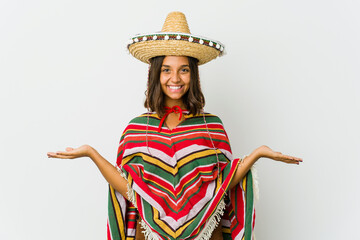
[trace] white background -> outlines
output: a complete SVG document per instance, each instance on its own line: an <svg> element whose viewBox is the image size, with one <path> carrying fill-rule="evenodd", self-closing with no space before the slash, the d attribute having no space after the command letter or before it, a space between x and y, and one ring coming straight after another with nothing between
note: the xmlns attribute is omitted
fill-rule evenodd
<svg viewBox="0 0 360 240"><path fill-rule="evenodd" d="M107 184L90 159L64 160L47 159L46 152L62 150L68 146L76 147L86 143L92 145L109 161L115 162L118 141L128 121L145 111L143 104L147 73L147 66L126 53L125 44L132 34L159 31L168 12L176 10L185 12L192 33L219 40L224 43L228 54L200 67L202 87L207 101L205 110L221 117L230 138L234 155L239 158L264 144L278 151L303 158L304 162L299 166L288 165L261 158L257 164L259 174L260 190L255 231L258 240L347 239L360 239L358 230L360 210L359 204L360 110L360 46L360 2L353 0L313 0L291 1L287 0L195 1L117 1L71 0L53 1L45 0L19 1L1 0L0 5L0 160L0 240L17 239L106 239Z"/></svg>

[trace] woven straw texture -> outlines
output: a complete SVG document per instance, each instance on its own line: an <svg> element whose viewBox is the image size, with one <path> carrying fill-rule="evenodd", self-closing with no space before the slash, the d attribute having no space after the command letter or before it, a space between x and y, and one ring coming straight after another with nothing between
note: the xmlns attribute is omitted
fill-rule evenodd
<svg viewBox="0 0 360 240"><path fill-rule="evenodd" d="M170 12L166 18L165 22L162 29L162 32L175 32L190 33L190 32L186 18L184 14L180 12Z"/></svg>
<svg viewBox="0 0 360 240"><path fill-rule="evenodd" d="M131 54L136 58L145 63L149 63L149 59L158 56L188 56L193 57L199 60L198 64L200 65L208 62L212 60L221 55L221 51L215 48L204 45L198 43L181 40L152 40L148 39L150 40L137 42L128 45L128 49ZM161 32L173 32L191 34L184 14L180 12L172 12L168 14L166 19Z"/></svg>
<svg viewBox="0 0 360 240"><path fill-rule="evenodd" d="M188 56L196 58L199 60L199 65L206 63L216 58L220 53L219 51L213 48L207 46L185 41L171 40L160 40L162 41L155 40L150 41L141 42L131 45L129 48L130 53L136 58L146 63L149 63L149 59L153 57L160 56Z"/></svg>

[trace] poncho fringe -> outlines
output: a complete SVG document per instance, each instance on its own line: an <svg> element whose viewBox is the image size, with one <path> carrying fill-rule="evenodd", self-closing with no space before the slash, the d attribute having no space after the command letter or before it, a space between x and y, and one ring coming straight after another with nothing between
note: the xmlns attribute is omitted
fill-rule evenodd
<svg viewBox="0 0 360 240"><path fill-rule="evenodd" d="M210 218L207 222L204 228L196 239L197 240L209 240L211 237L213 232L219 224L222 216L224 214L224 210L226 206L226 205L223 198L218 205L215 212ZM151 240L159 240L159 239L151 230L142 219L141 219L140 223L143 230L144 235L146 239ZM127 196L129 201L136 207L136 203L134 195L134 191L131 187L129 183L127 185ZM118 170L123 178L127 180L126 174L122 172L120 168L117 167ZM254 183L254 187L257 183L255 185L255 180Z"/></svg>

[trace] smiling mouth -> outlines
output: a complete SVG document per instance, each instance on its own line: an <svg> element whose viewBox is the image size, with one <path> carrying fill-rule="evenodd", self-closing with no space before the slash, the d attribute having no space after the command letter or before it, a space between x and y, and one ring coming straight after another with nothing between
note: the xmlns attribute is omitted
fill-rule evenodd
<svg viewBox="0 0 360 240"><path fill-rule="evenodd" d="M184 86L172 86L168 85L169 88L173 90L177 90L182 88Z"/></svg>

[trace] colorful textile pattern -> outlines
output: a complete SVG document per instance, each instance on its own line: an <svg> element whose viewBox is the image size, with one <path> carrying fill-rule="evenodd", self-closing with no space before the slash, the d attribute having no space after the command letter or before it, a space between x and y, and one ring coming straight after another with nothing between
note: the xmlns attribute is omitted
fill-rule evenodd
<svg viewBox="0 0 360 240"><path fill-rule="evenodd" d="M185 119L175 128L171 130L164 126L158 133L160 119L155 113L142 115L132 120L125 130L121 138L118 151L117 164L122 176L126 178L129 184L128 201L110 186L109 190L108 219L108 240L115 240L121 239L128 240L135 239L136 223L136 216L139 215L146 239L174 240L181 239L210 239L212 232L220 221L222 226L224 239L252 240L255 216L252 175L250 170L238 186L229 190L229 186L239 163L240 159L233 159L228 138L221 121L217 116L206 113L194 116L190 114L185 114Z"/></svg>

